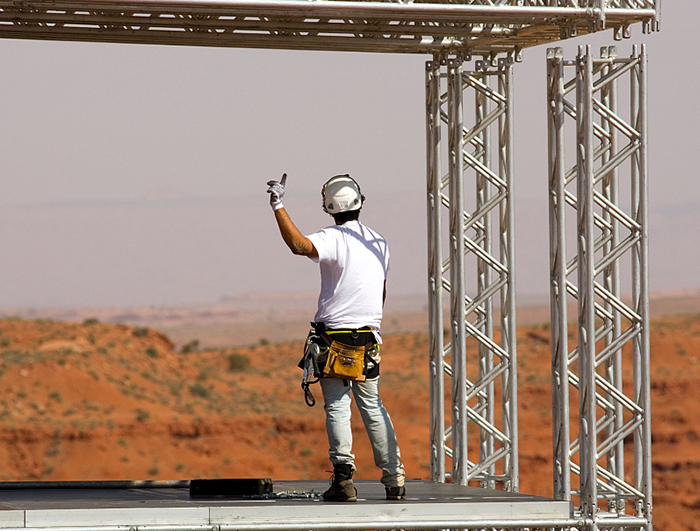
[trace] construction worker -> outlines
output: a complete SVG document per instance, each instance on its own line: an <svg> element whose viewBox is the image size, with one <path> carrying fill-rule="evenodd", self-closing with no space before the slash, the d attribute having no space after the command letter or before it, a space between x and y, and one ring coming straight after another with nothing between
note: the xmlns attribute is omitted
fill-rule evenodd
<svg viewBox="0 0 700 531"><path fill-rule="evenodd" d="M356 501L358 495L351 478L355 469L352 451L351 412L351 392L354 397L372 446L375 464L382 469L382 481L388 500L402 500L405 496L404 471L392 422L382 403L378 393L380 328L386 289L386 277L389 267L389 249L383 237L360 222L359 217L364 198L357 182L348 175L337 175L326 182L322 189L323 209L334 218L335 224L305 237L293 223L283 205L286 182L286 173L281 180L268 182L271 205L283 239L294 254L306 256L320 265L322 285L316 314L306 345L321 351L318 361L322 368L320 380L326 415L326 426L329 442L329 456L334 468L331 485L322 498L328 501ZM360 364L356 372L354 366Z"/></svg>

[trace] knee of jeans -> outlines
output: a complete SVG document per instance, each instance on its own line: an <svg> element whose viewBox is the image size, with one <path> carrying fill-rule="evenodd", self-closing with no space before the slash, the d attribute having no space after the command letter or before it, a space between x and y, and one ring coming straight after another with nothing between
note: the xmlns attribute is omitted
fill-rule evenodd
<svg viewBox="0 0 700 531"><path fill-rule="evenodd" d="M330 414L334 413L338 414L350 411L350 401L348 400L339 399L330 401L324 403L324 410Z"/></svg>
<svg viewBox="0 0 700 531"><path fill-rule="evenodd" d="M381 399L378 395L363 395L357 396L356 394L356 400L359 411L365 411L374 416L377 415L383 415L384 411L383 405Z"/></svg>

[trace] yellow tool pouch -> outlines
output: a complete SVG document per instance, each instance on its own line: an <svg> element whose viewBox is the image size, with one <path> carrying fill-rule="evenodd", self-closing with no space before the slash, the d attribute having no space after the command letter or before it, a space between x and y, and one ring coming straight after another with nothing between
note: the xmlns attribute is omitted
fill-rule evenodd
<svg viewBox="0 0 700 531"><path fill-rule="evenodd" d="M364 362L366 349L365 346L350 346L333 340L329 348L328 357L323 371L325 376L334 377L356 381L365 381L364 368Z"/></svg>

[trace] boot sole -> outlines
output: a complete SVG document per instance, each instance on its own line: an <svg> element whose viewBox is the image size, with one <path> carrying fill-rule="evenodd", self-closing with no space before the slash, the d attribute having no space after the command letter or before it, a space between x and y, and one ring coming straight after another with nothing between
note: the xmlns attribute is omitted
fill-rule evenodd
<svg viewBox="0 0 700 531"><path fill-rule="evenodd" d="M356 502L357 500L357 490L358 489L354 488L355 492L355 496L352 496L344 499L336 498L329 498L323 497L323 500L329 502Z"/></svg>

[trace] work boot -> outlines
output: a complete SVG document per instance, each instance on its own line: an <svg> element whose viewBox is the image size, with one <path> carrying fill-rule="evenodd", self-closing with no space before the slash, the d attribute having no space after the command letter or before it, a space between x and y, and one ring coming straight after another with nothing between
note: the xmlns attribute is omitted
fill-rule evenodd
<svg viewBox="0 0 700 531"><path fill-rule="evenodd" d="M353 469L351 464L340 464L334 466L334 473L331 479L332 481L330 488L322 494L325 501L352 502L357 501L357 493L352 480Z"/></svg>
<svg viewBox="0 0 700 531"><path fill-rule="evenodd" d="M404 499L406 491L404 486L397 486L393 487L385 487L386 495L386 500L400 500Z"/></svg>

